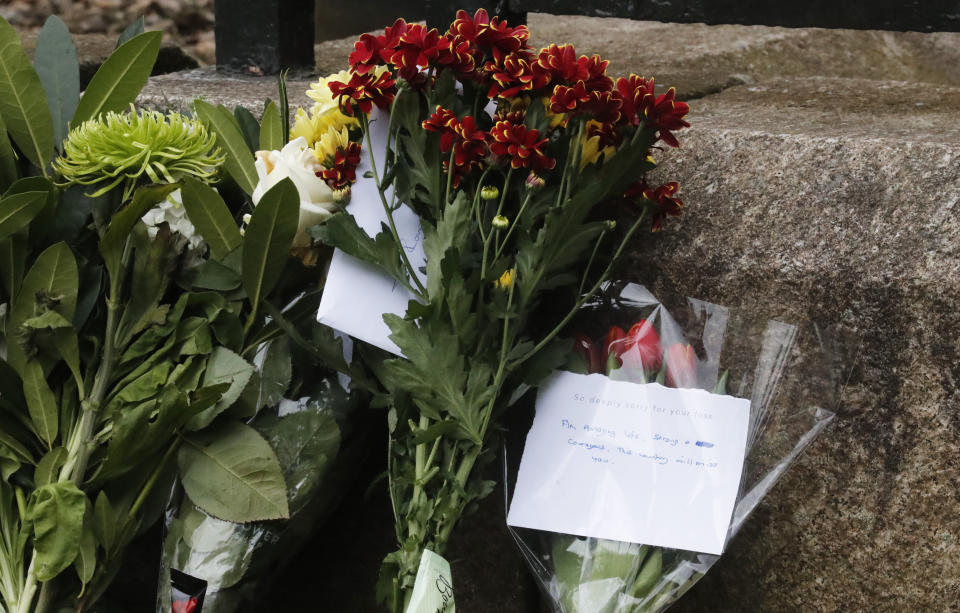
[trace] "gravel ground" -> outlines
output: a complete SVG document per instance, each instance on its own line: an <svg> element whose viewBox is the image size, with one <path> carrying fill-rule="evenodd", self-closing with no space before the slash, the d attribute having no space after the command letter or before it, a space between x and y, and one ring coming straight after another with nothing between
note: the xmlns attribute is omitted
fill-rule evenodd
<svg viewBox="0 0 960 613"><path fill-rule="evenodd" d="M73 34L99 34L117 35L128 25L143 15L148 30L162 30L174 41L203 65L214 64L214 0L0 0L0 15L16 27L25 30L38 30L49 15L56 14L64 20Z"/></svg>

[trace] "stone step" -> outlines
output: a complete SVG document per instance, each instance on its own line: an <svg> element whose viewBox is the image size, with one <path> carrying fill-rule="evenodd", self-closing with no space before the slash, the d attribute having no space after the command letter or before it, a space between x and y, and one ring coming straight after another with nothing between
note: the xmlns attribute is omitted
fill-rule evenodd
<svg viewBox="0 0 960 613"><path fill-rule="evenodd" d="M579 51L612 58L612 72L651 75L691 100L690 129L680 132L682 148L660 153L656 179L680 181L685 215L639 245L621 272L662 292L672 292L750 309L787 320L809 317L840 323L863 337L859 365L850 379L839 417L762 504L716 568L676 607L676 611L948 610L960 601L960 470L956 451L960 445L960 82L960 35L666 24L530 14L530 27L538 41L573 42ZM504 506L494 495L481 506L482 521L468 522L451 546L460 607L465 611L529 612L530 587L521 588L522 569L507 532L494 530ZM266 97L276 97L274 79L244 79L196 72L152 78L140 102L182 109L193 96L259 111ZM317 68L324 74L344 66L353 38L321 44ZM306 104L303 80L289 84L292 104ZM367 600L338 603L343 610L369 610ZM381 540L390 548L389 525Z"/></svg>

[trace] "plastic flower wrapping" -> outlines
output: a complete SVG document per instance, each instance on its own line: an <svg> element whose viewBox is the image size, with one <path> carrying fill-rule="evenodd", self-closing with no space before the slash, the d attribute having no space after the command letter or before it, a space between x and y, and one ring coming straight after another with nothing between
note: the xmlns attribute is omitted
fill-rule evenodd
<svg viewBox="0 0 960 613"><path fill-rule="evenodd" d="M619 282L610 284L577 315L566 369L572 373L598 373L613 381L628 383L626 397L638 401L634 410L628 402L625 412L642 411L649 386L701 391L750 401L743 448L744 463L732 508L718 512L708 504L679 509L683 517L712 518L724 547L788 468L831 420L851 365L852 338L839 328L768 320L760 314L689 298L662 302L643 286ZM695 584L719 559L719 555L672 547L518 527L509 528L555 613L652 613L665 610ZM638 431L597 437L602 411L577 421L589 404L579 404L565 413L578 427L569 439L588 443L596 459L627 466L621 471L599 469L600 481L586 512L597 523L590 530L616 521L614 509L598 501L616 501L629 490L643 492L644 505L626 509L626 530L648 523L655 538L672 538L655 530L664 523L661 493L676 485L664 482L665 464L679 464L682 474L708 473L714 442L673 437L655 421L637 417ZM518 433L508 447L505 477L513 488L521 486L516 477L524 444ZM570 447L571 451L556 457L557 471L568 470L582 448ZM670 411L702 411L709 402L701 399ZM546 470L535 477L545 482L558 476ZM549 410L539 397L537 412ZM732 420L732 416L720 413L716 418Z"/></svg>

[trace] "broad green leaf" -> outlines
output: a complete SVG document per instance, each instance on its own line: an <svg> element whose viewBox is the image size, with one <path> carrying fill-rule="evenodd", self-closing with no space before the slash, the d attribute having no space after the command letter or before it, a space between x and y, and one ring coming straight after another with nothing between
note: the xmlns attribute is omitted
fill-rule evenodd
<svg viewBox="0 0 960 613"><path fill-rule="evenodd" d="M42 83L22 48L18 34L6 20L0 17L0 112L13 139L27 158L45 174L47 165L53 155L54 131Z"/></svg>
<svg viewBox="0 0 960 613"><path fill-rule="evenodd" d="M289 518L286 486L276 454L264 438L252 428L242 423L228 422L212 431L186 437L179 451L178 462L185 491L192 501L209 514L223 520L239 523Z"/></svg>
<svg viewBox="0 0 960 613"><path fill-rule="evenodd" d="M67 450L63 447L58 446L43 456L37 465L34 472L34 487L38 488L57 481L60 469L64 464L68 456Z"/></svg>
<svg viewBox="0 0 960 613"><path fill-rule="evenodd" d="M39 330L43 329L52 330L53 342L60 356L70 369L79 389L83 389L83 377L80 369L79 352L77 334L71 322L55 311L49 310L36 317L29 318L21 324L22 327Z"/></svg>
<svg viewBox="0 0 960 613"><path fill-rule="evenodd" d="M29 361L23 367L23 377L24 391L30 416L36 431L49 448L57 437L58 429L58 408L56 399L50 387L46 381L41 364L35 361Z"/></svg>
<svg viewBox="0 0 960 613"><path fill-rule="evenodd" d="M163 185L147 186L137 189L131 202L114 215L100 242L100 250L111 279L115 279L119 271L123 251L132 230L136 223L140 221L144 214L178 188L180 184L165 184Z"/></svg>
<svg viewBox="0 0 960 613"><path fill-rule="evenodd" d="M243 136L248 148L252 154L259 149L260 137L260 124L249 110L241 106L234 107L233 115Z"/></svg>
<svg viewBox="0 0 960 613"><path fill-rule="evenodd" d="M49 192L35 192L19 193L0 200L0 241L24 228L37 216L47 203Z"/></svg>
<svg viewBox="0 0 960 613"><path fill-rule="evenodd" d="M230 414L241 418L252 417L264 406L273 406L279 403L290 384L292 375L292 366L289 343L287 337L279 337L259 346L253 360L256 370Z"/></svg>
<svg viewBox="0 0 960 613"><path fill-rule="evenodd" d="M0 277L8 296L16 295L23 279L27 248L27 237L25 233L17 233L0 242Z"/></svg>
<svg viewBox="0 0 960 613"><path fill-rule="evenodd" d="M7 339L24 322L35 315L38 303L44 303L69 321L73 318L78 292L78 271L76 261L69 247L64 243L58 243L46 249L37 259L24 279L19 292L13 301L6 323ZM17 343L9 343L7 347L7 362L21 373L25 360L24 352Z"/></svg>
<svg viewBox="0 0 960 613"><path fill-rule="evenodd" d="M9 138L7 128L2 116L0 116L0 192L6 191L17 179L19 175L16 164L17 157Z"/></svg>
<svg viewBox="0 0 960 613"><path fill-rule="evenodd" d="M290 179L283 179L263 196L254 210L244 236L242 258L242 274L243 286L251 303L253 311L256 312L260 302L268 295L278 282L287 260L292 242L297 230L299 215L299 196L296 188Z"/></svg>
<svg viewBox="0 0 960 613"><path fill-rule="evenodd" d="M80 535L79 549L78 554L75 560L74 566L82 586L86 586L93 577L96 569L96 541L92 529L85 524Z"/></svg>
<svg viewBox="0 0 960 613"><path fill-rule="evenodd" d="M228 254L240 246L243 240L236 222L223 199L216 190L204 183L192 178L185 178L182 190L183 205L191 221L210 246L214 259L221 260Z"/></svg>
<svg viewBox="0 0 960 613"><path fill-rule="evenodd" d="M133 103L152 72L162 42L162 32L146 32L135 37L117 48L96 72L83 94L72 120L72 125L78 126L83 122L110 111L123 111Z"/></svg>
<svg viewBox="0 0 960 613"><path fill-rule="evenodd" d="M265 107L260 127L260 149L267 150L279 150L287 143L283 133L282 121L279 110L275 102L271 100Z"/></svg>
<svg viewBox="0 0 960 613"><path fill-rule="evenodd" d="M46 21L37 38L34 66L45 91L52 121L55 142L58 146L66 137L70 122L76 110L80 95L79 65L75 46L67 26L58 16L51 15Z"/></svg>
<svg viewBox="0 0 960 613"><path fill-rule="evenodd" d="M102 545L105 551L110 552L117 536L117 518L114 510L105 492L101 491L98 495L94 504L93 523L92 527L97 541Z"/></svg>
<svg viewBox="0 0 960 613"><path fill-rule="evenodd" d="M241 283L240 275L237 272L215 260L208 260L196 268L196 275L192 281L192 287L221 291L231 291L240 287Z"/></svg>
<svg viewBox="0 0 960 613"><path fill-rule="evenodd" d="M143 16L141 16L125 28L118 38L115 48L118 48L130 40L139 35L144 33L145 29L145 20Z"/></svg>
<svg viewBox="0 0 960 613"><path fill-rule="evenodd" d="M33 546L35 554L35 568L39 581L49 581L73 563L79 552L86 502L86 497L73 482L68 481L48 484L34 491L30 501L30 518L33 524Z"/></svg>
<svg viewBox="0 0 960 613"><path fill-rule="evenodd" d="M246 194L252 194L259 180L254 163L254 159L234 117L225 107L217 107L198 99L194 104L197 115L217 137L217 144L225 151L226 159L224 163L224 167L228 173Z"/></svg>
<svg viewBox="0 0 960 613"><path fill-rule="evenodd" d="M249 381L254 370L254 366L232 351L224 347L217 347L209 358L202 385L205 388L225 383L229 383L229 388L225 391L215 405L197 414L188 424L188 430L199 430L205 428L221 413L232 405L240 396Z"/></svg>
<svg viewBox="0 0 960 613"><path fill-rule="evenodd" d="M116 342L121 349L125 348L133 337L153 323L162 323L165 314L159 310L159 305L167 290L169 283L169 275L175 265L170 247L172 235L160 232L153 240L148 235L144 226L136 224L130 236L133 251L132 270L130 277L130 294L117 329Z"/></svg>

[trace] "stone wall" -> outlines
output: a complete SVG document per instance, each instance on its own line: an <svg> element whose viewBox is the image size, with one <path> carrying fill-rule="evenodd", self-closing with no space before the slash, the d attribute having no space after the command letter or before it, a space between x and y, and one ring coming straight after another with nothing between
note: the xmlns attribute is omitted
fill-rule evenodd
<svg viewBox="0 0 960 613"><path fill-rule="evenodd" d="M859 361L834 424L820 437L760 506L717 566L675 609L680 612L789 611L948 611L960 606L960 196L960 35L665 24L530 14L530 27L537 41L570 41L581 51L611 57L613 72L652 75L691 102L690 129L682 133L682 149L666 151L657 178L681 182L685 216L638 246L622 273L655 288L791 318L808 317L840 322L863 338ZM536 611L536 594L502 525L503 500L494 493L450 546L460 612ZM275 96L273 81L221 81L209 73L155 77L141 98L144 104L175 106L194 96L260 110L264 97ZM344 517L371 520L353 567L340 565L339 581L352 577L358 593L370 590L361 579L390 546L390 523L370 507L375 500L356 502ZM320 45L317 68L324 73L344 66L350 39ZM332 602L332 610L373 610L366 596ZM316 575L308 568L293 571L293 579ZM329 537L314 546L331 546Z"/></svg>

